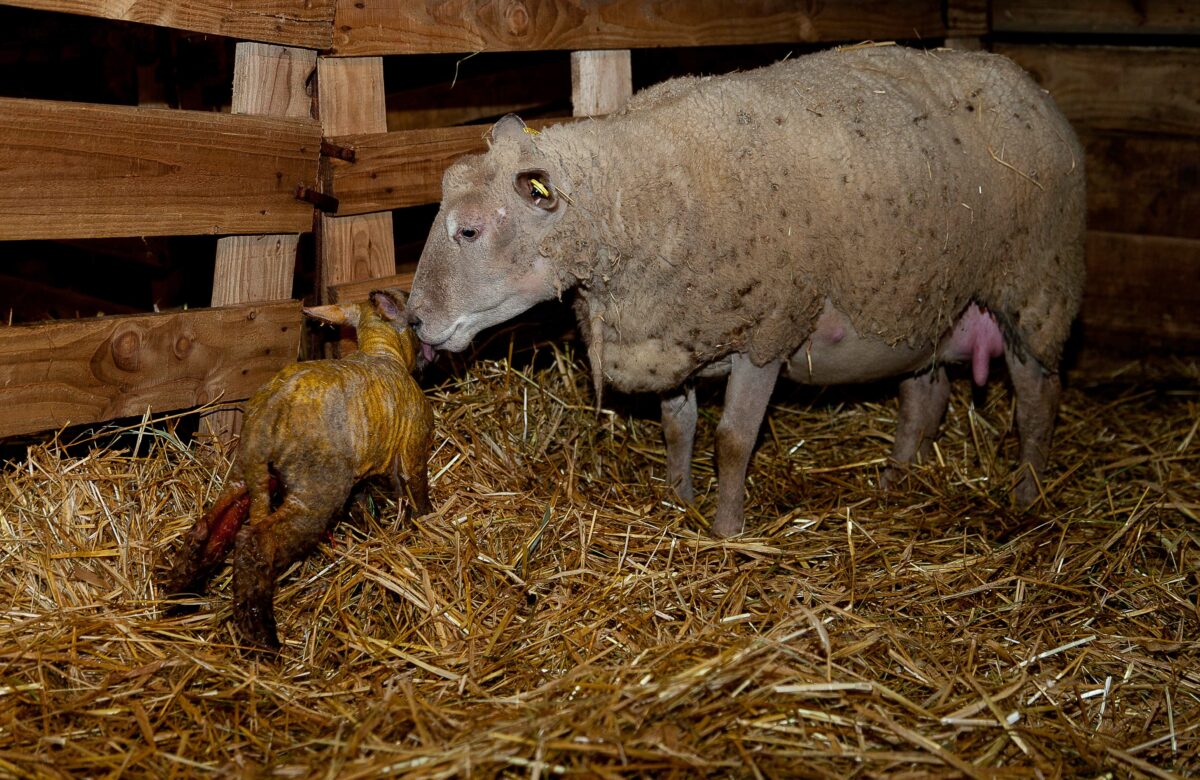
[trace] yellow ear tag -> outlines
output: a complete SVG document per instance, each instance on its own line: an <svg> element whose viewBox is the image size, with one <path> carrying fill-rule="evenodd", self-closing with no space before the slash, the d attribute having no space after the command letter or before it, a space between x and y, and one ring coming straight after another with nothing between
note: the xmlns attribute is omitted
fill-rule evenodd
<svg viewBox="0 0 1200 780"><path fill-rule="evenodd" d="M541 196L546 198L550 198L550 192L546 186L541 183L538 179L531 178L529 181L533 189Z"/></svg>
<svg viewBox="0 0 1200 780"><path fill-rule="evenodd" d="M524 126L523 129L525 133L536 136L541 134L541 131L534 128L528 126Z"/></svg>

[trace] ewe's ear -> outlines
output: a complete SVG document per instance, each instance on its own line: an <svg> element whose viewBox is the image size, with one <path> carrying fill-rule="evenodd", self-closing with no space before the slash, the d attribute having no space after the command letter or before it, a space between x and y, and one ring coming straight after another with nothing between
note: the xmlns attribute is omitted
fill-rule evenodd
<svg viewBox="0 0 1200 780"><path fill-rule="evenodd" d="M303 308L303 313L307 316L330 325L358 327L359 319L359 310L357 305L344 305L333 304L327 305Z"/></svg>
<svg viewBox="0 0 1200 780"><path fill-rule="evenodd" d="M491 144L506 140L514 140L523 143L529 139L529 135L525 132L526 124L515 114L510 113L503 117L494 124L489 133L489 140Z"/></svg>
<svg viewBox="0 0 1200 780"><path fill-rule="evenodd" d="M541 169L531 169L519 172L513 179L514 188L520 197L528 204L544 211L554 211L558 205L558 197L557 192L548 172Z"/></svg>
<svg viewBox="0 0 1200 780"><path fill-rule="evenodd" d="M392 289L372 291L369 297L376 310L384 320L404 322L406 318L405 309L405 299L400 291Z"/></svg>

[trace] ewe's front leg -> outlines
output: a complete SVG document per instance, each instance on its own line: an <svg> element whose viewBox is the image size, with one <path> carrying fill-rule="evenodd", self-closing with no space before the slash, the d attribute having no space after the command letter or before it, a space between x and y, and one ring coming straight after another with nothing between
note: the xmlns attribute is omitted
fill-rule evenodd
<svg viewBox="0 0 1200 780"><path fill-rule="evenodd" d="M677 395L663 397L661 401L661 418L666 447L666 460L667 480L681 500L690 504L694 499L691 466L696 426L698 417L695 389L688 386L683 392Z"/></svg>
<svg viewBox="0 0 1200 780"><path fill-rule="evenodd" d="M944 367L939 365L922 374L904 379L899 386L899 404L898 421L890 463L883 472L880 479L881 489L888 490L904 473L905 467L915 460L922 461L927 458L947 408L951 390L951 386Z"/></svg>
<svg viewBox="0 0 1200 780"><path fill-rule="evenodd" d="M745 355L735 354L732 359L732 368L726 389L725 404L716 435L719 497L713 529L714 534L721 537L731 536L741 532L744 525L743 509L746 471L766 408L780 371L782 361L777 360L758 367Z"/></svg>

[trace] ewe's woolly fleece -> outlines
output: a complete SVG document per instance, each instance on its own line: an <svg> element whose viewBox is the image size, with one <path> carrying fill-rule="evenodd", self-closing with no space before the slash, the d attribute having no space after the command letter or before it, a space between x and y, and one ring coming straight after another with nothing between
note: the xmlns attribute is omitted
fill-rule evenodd
<svg viewBox="0 0 1200 780"><path fill-rule="evenodd" d="M1084 157L1075 135L1050 98L1015 64L999 55L880 47L829 51L727 76L674 79L638 93L624 110L607 118L551 127L528 143L500 141L480 160L507 182L515 170L543 167L573 202L561 223L540 242L539 250L559 268L563 288L578 286L581 323L600 322L590 336L602 334L606 374L623 390L667 390L707 363L739 350L758 363L789 356L809 336L826 297L849 316L857 332L916 347L934 344L973 299L994 312L1008 335L1049 370L1055 369L1081 294L1083 273Z"/></svg>

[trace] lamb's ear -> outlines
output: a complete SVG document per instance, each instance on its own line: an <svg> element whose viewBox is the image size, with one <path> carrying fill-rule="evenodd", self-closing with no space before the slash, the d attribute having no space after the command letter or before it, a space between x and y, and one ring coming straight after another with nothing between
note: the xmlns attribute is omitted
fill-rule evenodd
<svg viewBox="0 0 1200 780"><path fill-rule="evenodd" d="M558 194L548 172L541 169L530 169L518 173L514 178L514 188L524 201L537 208L546 211L552 211L558 207Z"/></svg>
<svg viewBox="0 0 1200 780"><path fill-rule="evenodd" d="M503 117L494 124L489 133L489 140L491 144L506 140L515 140L521 143L527 142L530 136L525 132L526 124L515 114L510 113Z"/></svg>
<svg viewBox="0 0 1200 780"><path fill-rule="evenodd" d="M331 304L304 308L303 313L307 316L329 325L357 327L359 320L359 309L357 305L347 305Z"/></svg>
<svg viewBox="0 0 1200 780"><path fill-rule="evenodd" d="M405 322L406 316L405 299L402 292L394 289L385 289L370 292L370 299L376 310L385 321Z"/></svg>

